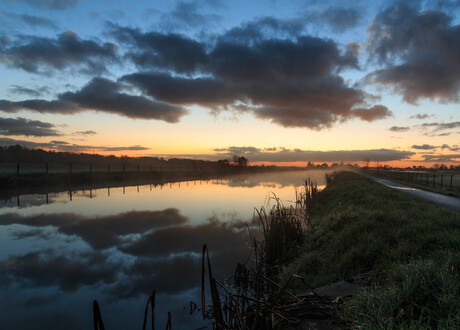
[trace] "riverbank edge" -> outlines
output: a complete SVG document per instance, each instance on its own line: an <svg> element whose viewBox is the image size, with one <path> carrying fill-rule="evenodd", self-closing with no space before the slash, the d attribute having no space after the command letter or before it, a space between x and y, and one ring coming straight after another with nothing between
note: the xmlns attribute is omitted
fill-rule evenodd
<svg viewBox="0 0 460 330"><path fill-rule="evenodd" d="M457 301L460 297L460 216L458 212L417 199L386 187L356 173L342 172L335 174L331 184L319 193L319 199L313 210L313 216L305 235L304 245L299 246L298 256L288 265L283 268L280 275L280 284L285 285L292 274L302 276L313 287L327 286L367 272L374 273L372 281L355 295L343 297L345 303L335 310L334 316L342 321L344 327L406 327L452 326L460 323ZM300 285L291 289L296 292L311 291ZM420 308L428 310L428 317L416 313ZM447 302L438 297L449 297Z"/></svg>
<svg viewBox="0 0 460 330"><path fill-rule="evenodd" d="M5 199L18 195L55 193L57 192L121 187L125 186L146 185L150 184L154 185L158 185L183 181L203 180L224 179L234 175L276 172L295 171L302 171L307 169L298 167L232 167L232 168L217 170L202 170L170 171L164 172L160 171L144 172L137 173L135 172L124 173L120 172L106 173L87 173L89 172L75 173L38 174L8 175L0 177L0 198Z"/></svg>

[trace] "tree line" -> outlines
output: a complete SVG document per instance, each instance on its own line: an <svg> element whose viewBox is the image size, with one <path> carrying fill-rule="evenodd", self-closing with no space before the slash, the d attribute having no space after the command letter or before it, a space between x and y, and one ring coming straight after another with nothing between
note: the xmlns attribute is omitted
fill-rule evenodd
<svg viewBox="0 0 460 330"><path fill-rule="evenodd" d="M155 157L141 156L143 157L135 157L93 154L85 153L63 152L29 148L18 145L12 146L0 146L0 163L16 163L39 164L45 163L54 164L90 164L103 166L109 164L114 165L139 166L151 166L155 168L165 167L178 168L189 168L194 169L216 167L245 166L249 166L249 160L242 156L233 156L230 160L224 159L215 161L173 158L167 159Z"/></svg>

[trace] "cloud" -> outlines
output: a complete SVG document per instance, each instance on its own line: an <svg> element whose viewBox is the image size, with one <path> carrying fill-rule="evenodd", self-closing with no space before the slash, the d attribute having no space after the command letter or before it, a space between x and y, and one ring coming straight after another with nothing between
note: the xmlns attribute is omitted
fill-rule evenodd
<svg viewBox="0 0 460 330"><path fill-rule="evenodd" d="M79 0L19 0L33 7L40 9L60 10L64 10L75 6L81 1Z"/></svg>
<svg viewBox="0 0 460 330"><path fill-rule="evenodd" d="M93 151L107 152L112 151L136 151L149 150L150 148L145 147L138 145L123 147L100 146L84 145L72 144L68 142L64 141L58 141L54 140L49 142L37 142L7 138L0 137L0 145L7 146L16 145L20 145L31 148L41 148L62 151L76 152Z"/></svg>
<svg viewBox="0 0 460 330"><path fill-rule="evenodd" d="M138 257L136 263L125 271L129 276L127 281L121 281L119 285L111 290L111 294L117 298L122 299L138 295L149 291L152 287L161 288L164 293L176 293L197 287L197 279L201 271L201 253L203 244L207 244L211 255L214 276L218 278L228 278L233 273L238 262L243 263L248 253L248 244L250 240L246 227L246 222L240 219L235 219L228 222L222 221L215 217L210 217L205 223L194 226L188 225L166 227L154 231L129 245L121 247L122 252ZM253 234L256 234L257 229L253 228ZM189 275L184 277L184 273Z"/></svg>
<svg viewBox="0 0 460 330"><path fill-rule="evenodd" d="M216 37L213 43L205 44L182 35L172 33L144 32L136 29L109 24L109 33L128 48L123 57L130 59L140 68L140 72L123 76L116 82L102 78L95 78L79 91L62 93L54 100L33 99L21 101L0 100L0 110L14 112L24 109L42 112L59 113L76 113L88 109L119 114L132 118L157 119L173 123L188 112L183 106L197 105L209 108L214 112L226 110L238 113L249 112L255 116L285 127L304 127L317 130L331 127L335 124L353 118L371 122L391 116L391 111L383 105L375 104L379 98L351 85L338 74L342 69L358 69L359 44L351 43L342 49L333 40L301 35L305 23L301 21L290 22L269 17L263 17L232 29ZM145 95L133 95L133 86L142 91ZM7 53L19 47L9 45L5 47ZM38 70L34 60L28 70ZM49 65L57 67L52 58L46 60ZM89 55L85 54L79 61L87 59ZM80 43L92 42L80 40Z"/></svg>
<svg viewBox="0 0 460 330"><path fill-rule="evenodd" d="M98 133L92 130L88 130L86 131L80 131L74 132L74 134L79 135L95 135Z"/></svg>
<svg viewBox="0 0 460 330"><path fill-rule="evenodd" d="M32 97L38 97L49 93L51 89L47 86L43 86L35 89L28 88L16 85L11 85L11 87L7 90L12 93L17 94L21 94L26 95Z"/></svg>
<svg viewBox="0 0 460 330"><path fill-rule="evenodd" d="M182 72L189 73L195 71L200 64L205 64L208 60L208 56L205 49L205 44L174 33L164 34L153 32L143 33L138 29L118 26L114 24L109 24L110 33L120 42L130 46L130 50L125 55L141 68L156 68L171 69L177 72Z"/></svg>
<svg viewBox="0 0 460 330"><path fill-rule="evenodd" d="M420 125L423 128L433 128L433 132L435 132L443 130L459 128L460 126L460 122L456 122L442 123L434 122L432 123L424 123Z"/></svg>
<svg viewBox="0 0 460 330"><path fill-rule="evenodd" d="M17 214L8 214L0 216L0 224L5 225L16 224L20 224L28 226L39 227L53 226L58 228L59 232L68 235L75 235L81 238L95 249L105 249L121 245L124 241L121 237L131 234L143 234L155 229L169 226L180 225L188 222L188 218L180 214L179 210L171 208L159 211L132 211L115 215L96 217L87 217L74 214L41 214L30 216L24 216Z"/></svg>
<svg viewBox="0 0 460 330"><path fill-rule="evenodd" d="M410 148L421 150L432 150L437 148L436 146L425 144L421 145L412 145L412 147Z"/></svg>
<svg viewBox="0 0 460 330"><path fill-rule="evenodd" d="M17 68L34 73L41 73L53 71L61 71L73 67L79 68L81 73L91 74L92 75L107 71L106 66L111 62L116 60L118 49L115 44L107 42L101 43L90 40L81 39L75 32L69 31L65 31L55 38L57 39L33 36L21 36L21 38L0 48L0 61L10 67Z"/></svg>
<svg viewBox="0 0 460 330"><path fill-rule="evenodd" d="M415 114L417 115L410 116L409 119L426 119L431 117L434 115L424 114Z"/></svg>
<svg viewBox="0 0 460 330"><path fill-rule="evenodd" d="M199 75L188 77L156 72L141 72L123 76L120 80L134 85L157 100L177 105L187 105L194 104L211 108L215 111L228 110L252 112L255 116L286 127L305 127L317 130L330 127L336 122L354 118L370 121L388 117L392 112L382 105L368 105L379 99L354 87L349 86L337 72L345 68L357 68L357 52L356 45L349 45L348 50L341 51L335 43L330 40L306 36L298 36L293 39L267 38L254 34L254 29L242 29L237 32L253 41L249 42L241 37L235 38L235 31L221 35L213 47L207 54L207 60L196 66L191 66L190 70L198 68Z"/></svg>
<svg viewBox="0 0 460 330"><path fill-rule="evenodd" d="M100 283L115 283L117 270L114 264L108 263L105 256L99 253L75 253L71 256L54 255L49 252L44 251L42 252L33 252L18 256L10 256L0 262L0 275L2 286L5 286L13 282L19 283L22 287L31 287L58 286L60 290L67 292L72 292L82 286L89 285L94 285Z"/></svg>
<svg viewBox="0 0 460 330"><path fill-rule="evenodd" d="M459 151L460 149L458 146L452 146L452 147L446 144L444 144L441 146L437 146L425 144L421 145L412 145L411 149L412 147L413 149L426 150L433 150L438 148L443 149L447 149L451 151Z"/></svg>
<svg viewBox="0 0 460 330"><path fill-rule="evenodd" d="M163 14L160 21L160 26L165 26L169 29L188 28L195 28L198 26L204 27L211 26L222 18L219 15L203 13L202 9L207 5L217 6L219 2L217 1L205 1L194 0L190 1L177 1L174 8L168 13Z"/></svg>
<svg viewBox="0 0 460 330"><path fill-rule="evenodd" d="M428 162L447 163L460 163L460 154L444 154L442 155L423 155L423 162Z"/></svg>
<svg viewBox="0 0 460 330"><path fill-rule="evenodd" d="M363 8L351 7L330 6L322 11L310 12L307 13L309 19L316 24L326 24L330 26L333 30L337 32L341 32L355 27L359 25L362 21L364 12Z"/></svg>
<svg viewBox="0 0 460 330"><path fill-rule="evenodd" d="M35 111L42 113L54 113L69 114L76 113L88 110L93 110L116 114L131 118L144 119L152 119L163 120L170 123L175 123L184 115L188 112L186 109L176 106L154 101L144 96L133 95L121 92L125 88L129 87L104 78L93 78L88 84L78 91L59 94L57 99L51 101L36 99L15 102L6 100L0 100L0 110L7 112L16 112L24 109Z"/></svg>
<svg viewBox="0 0 460 330"><path fill-rule="evenodd" d="M393 126L389 128L390 131L397 132L402 132L409 131L410 129L410 127Z"/></svg>
<svg viewBox="0 0 460 330"><path fill-rule="evenodd" d="M59 131L54 128L55 126L52 124L35 120L31 120L19 117L17 118L0 118L0 135L15 135L34 136L38 137L49 136L57 136L61 135Z"/></svg>
<svg viewBox="0 0 460 330"><path fill-rule="evenodd" d="M338 74L345 69L358 69L359 44L351 43L342 48L332 40L302 35L305 22L299 21L290 22L269 17L263 17L227 31L216 37L212 43L205 44L182 35L171 33L145 32L136 29L109 24L109 33L127 48L123 56L130 59L140 68L140 72L124 75L116 82L102 78L95 78L79 90L62 93L54 100L33 99L21 101L0 100L0 110L14 112L24 109L42 112L59 113L77 113L87 109L118 114L132 118L157 119L175 123L188 112L183 106L197 105L209 108L214 114L224 110L236 113L248 112L259 118L287 127L298 127L320 130L353 118L371 122L392 116L391 111L383 105L375 104L380 98L352 85ZM57 66L52 57L45 61L52 66ZM28 70L38 70L34 60ZM5 52L18 48L10 43ZM79 58L79 63L90 56L86 53ZM139 95L133 86L140 90L145 95ZM92 42L80 39L80 43Z"/></svg>
<svg viewBox="0 0 460 330"><path fill-rule="evenodd" d="M420 99L431 99L443 102L459 102L460 82L460 50L457 46L460 35L458 25L452 24L452 18L443 12L435 10L420 11L415 7L404 2L393 6L389 6L378 13L368 30L369 36L367 49L372 59L381 64L383 68L370 73L367 77L370 82L390 86L397 93L403 94L404 101L415 104Z"/></svg>
<svg viewBox="0 0 460 330"><path fill-rule="evenodd" d="M22 14L20 15L8 12L0 11L0 15L12 21L20 22L22 24L26 24L32 27L44 27L53 29L57 29L57 26L53 20L43 17L32 15Z"/></svg>
<svg viewBox="0 0 460 330"><path fill-rule="evenodd" d="M386 107L382 105L376 105L371 108L367 109L354 109L352 110L352 114L362 120L370 122L380 119L383 119L392 116L392 112Z"/></svg>
<svg viewBox="0 0 460 330"><path fill-rule="evenodd" d="M74 214L48 214L30 215L8 214L0 215L0 225L19 224L40 229L53 226L62 234L81 238L95 249L107 249L103 251L92 251L88 253L74 252L70 256L48 252L35 252L20 256L12 256L0 262L0 283L5 286L16 282L22 286L38 286L55 285L64 291L75 290L85 285L92 285L100 283L112 284L104 287L104 292L114 299L131 299L148 292L153 288L161 288L162 293L175 294L198 287L201 268L200 252L204 243L208 243L216 277L225 278L232 274L238 262L242 263L247 258L249 237L246 227L246 221L237 218L221 221L216 217L210 217L204 224L190 225L187 218L182 215L175 208L159 211L130 212L102 217L86 217ZM132 262L125 262L126 258L108 258L109 248L115 248L131 255L137 258ZM130 238L129 234L136 234L136 239Z"/></svg>
<svg viewBox="0 0 460 330"><path fill-rule="evenodd" d="M287 39L294 38L301 34L305 29L308 20L304 18L282 19L269 16L259 17L248 22L244 22L239 26L233 27L225 32L223 35L219 36L219 38L228 42L242 44L259 42L265 39L272 38Z"/></svg>
<svg viewBox="0 0 460 330"><path fill-rule="evenodd" d="M367 159L374 161L390 161L407 159L416 154L414 152L388 149L351 150L323 151L319 151L279 148L275 151L266 151L268 150L252 147L237 147L233 146L228 148L219 148L215 154L187 155L173 155L176 156L202 158L214 160L231 157L234 155L244 156L252 162L305 162L309 161L316 162L358 162Z"/></svg>

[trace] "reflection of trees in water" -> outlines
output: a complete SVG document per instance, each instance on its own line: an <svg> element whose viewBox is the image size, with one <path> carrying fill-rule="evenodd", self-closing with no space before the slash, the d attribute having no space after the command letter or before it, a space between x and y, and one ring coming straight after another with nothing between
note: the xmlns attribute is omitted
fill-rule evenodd
<svg viewBox="0 0 460 330"><path fill-rule="evenodd" d="M320 186L325 185L325 174L333 172L330 170L308 170L302 171L274 172L250 175L236 175L219 183L231 187L246 187L248 188L262 186L260 187L274 188L278 187L282 188L292 186L300 186L308 178L310 178Z"/></svg>

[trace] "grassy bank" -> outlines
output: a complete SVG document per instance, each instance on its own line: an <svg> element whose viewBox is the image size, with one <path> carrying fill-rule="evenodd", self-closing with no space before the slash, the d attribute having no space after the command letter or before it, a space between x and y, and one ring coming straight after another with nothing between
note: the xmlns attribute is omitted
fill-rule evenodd
<svg viewBox="0 0 460 330"><path fill-rule="evenodd" d="M358 274L373 270L376 276L373 284L346 302L338 314L348 327L383 328L460 328L460 213L419 200L354 173L345 172L336 175L329 186L321 193L312 215L299 256L281 271L281 281L286 283L291 274L302 275L313 288L324 285ZM296 281L292 289L298 292L309 290Z"/></svg>

